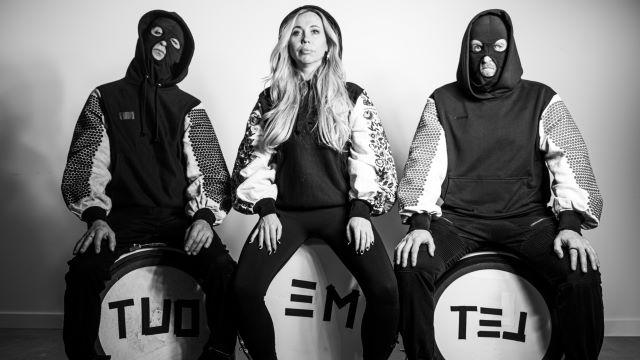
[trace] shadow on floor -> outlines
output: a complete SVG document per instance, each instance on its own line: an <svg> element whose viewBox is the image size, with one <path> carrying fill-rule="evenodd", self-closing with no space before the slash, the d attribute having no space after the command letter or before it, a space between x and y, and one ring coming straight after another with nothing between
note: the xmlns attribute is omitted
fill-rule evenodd
<svg viewBox="0 0 640 360"><path fill-rule="evenodd" d="M41 359L54 360L66 360L62 342L62 331L59 329L0 329L0 359L5 360L37 360ZM605 337L603 348L599 360L635 360L640 359L640 337ZM401 350L401 345L399 344L389 360L402 360L403 356ZM245 360L241 355L237 360Z"/></svg>

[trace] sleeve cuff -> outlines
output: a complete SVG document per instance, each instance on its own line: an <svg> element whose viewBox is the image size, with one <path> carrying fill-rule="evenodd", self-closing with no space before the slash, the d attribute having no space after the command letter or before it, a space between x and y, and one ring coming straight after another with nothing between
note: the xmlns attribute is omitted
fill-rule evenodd
<svg viewBox="0 0 640 360"><path fill-rule="evenodd" d="M364 200L358 199L352 199L349 214L349 218L356 217L366 218L364 219L370 220L372 208L370 204Z"/></svg>
<svg viewBox="0 0 640 360"><path fill-rule="evenodd" d="M428 231L430 228L431 219L431 215L427 213L415 213L410 217L409 222L410 226L409 228L409 232L417 229L426 230Z"/></svg>
<svg viewBox="0 0 640 360"><path fill-rule="evenodd" d="M577 212L570 210L566 211L559 212L558 219L558 231L565 230L572 230L580 234L581 234L581 225L583 221L583 217Z"/></svg>
<svg viewBox="0 0 640 360"><path fill-rule="evenodd" d="M195 212L192 218L192 222L194 222L197 220L202 220L206 221L213 229L214 223L215 225L216 220L215 216L212 210L208 208L201 208Z"/></svg>
<svg viewBox="0 0 640 360"><path fill-rule="evenodd" d="M88 208L83 211L81 216L81 220L90 225L96 220L102 220L106 221L107 215L107 213L105 209L95 206L93 206Z"/></svg>
<svg viewBox="0 0 640 360"><path fill-rule="evenodd" d="M254 213L258 213L260 217L264 217L264 216L276 213L275 200L272 198L264 198L260 200L254 205Z"/></svg>

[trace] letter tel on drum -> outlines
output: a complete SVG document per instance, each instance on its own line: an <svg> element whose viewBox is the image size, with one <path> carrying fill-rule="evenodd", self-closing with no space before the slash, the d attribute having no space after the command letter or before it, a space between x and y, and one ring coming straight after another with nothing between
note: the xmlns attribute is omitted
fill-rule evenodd
<svg viewBox="0 0 640 360"><path fill-rule="evenodd" d="M479 311L477 306L451 306L451 312L459 312L459 316L458 339L467 339L467 313ZM524 342L526 338L525 333L527 314L526 312L520 312L518 326L518 332L502 331L502 339ZM500 320L490 319L479 319L479 326L486 327L500 328L502 325ZM480 313L482 314L498 316L502 316L502 309L498 308L490 308L480 307ZM500 331L494 331L482 330L477 332L477 337L500 338Z"/></svg>

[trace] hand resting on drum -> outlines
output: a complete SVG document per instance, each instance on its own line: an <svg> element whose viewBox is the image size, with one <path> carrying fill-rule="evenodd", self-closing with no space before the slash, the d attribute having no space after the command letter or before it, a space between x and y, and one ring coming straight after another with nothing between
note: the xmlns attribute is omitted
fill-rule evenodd
<svg viewBox="0 0 640 360"><path fill-rule="evenodd" d="M571 269L576 271L578 258L580 262L582 272L587 272L588 262L591 264L593 270L596 270L601 266L596 252L587 239L586 239L578 233L572 230L564 229L559 232L554 241L554 251L561 260L564 255L562 247L568 248L571 264Z"/></svg>
<svg viewBox="0 0 640 360"><path fill-rule="evenodd" d="M114 252L116 243L115 234L106 221L102 220L95 220L89 227L85 233L76 244L73 251L74 255L85 252L92 243L96 253L100 253L103 239L108 241L108 248Z"/></svg>
<svg viewBox="0 0 640 360"><path fill-rule="evenodd" d="M416 266L420 247L423 244L427 244L429 254L433 257L435 253L435 244L431 234L428 230L416 229L406 235L398 244L395 249L395 256L394 263L406 267L407 265L409 254L411 254L411 266Z"/></svg>
<svg viewBox="0 0 640 360"><path fill-rule="evenodd" d="M374 236L370 220L360 217L351 217L346 227L347 244L351 244L353 240L356 253L363 254L364 252L369 250L374 241Z"/></svg>
<svg viewBox="0 0 640 360"><path fill-rule="evenodd" d="M184 239L185 243L184 250L189 255L197 255L203 247L208 248L212 242L213 236L213 231L208 223L205 220L199 219L192 223L190 227L186 230Z"/></svg>
<svg viewBox="0 0 640 360"><path fill-rule="evenodd" d="M258 240L258 245L261 250L265 245L269 255L277 250L277 244L280 243L280 239L282 235L282 226L280 221L276 214L269 214L261 217L258 223L251 233L249 243L253 243L257 236Z"/></svg>

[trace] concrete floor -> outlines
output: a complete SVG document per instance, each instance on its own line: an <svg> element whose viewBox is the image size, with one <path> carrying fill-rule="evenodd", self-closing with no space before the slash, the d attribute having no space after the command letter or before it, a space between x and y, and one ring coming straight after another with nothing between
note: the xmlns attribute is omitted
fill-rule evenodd
<svg viewBox="0 0 640 360"><path fill-rule="evenodd" d="M62 343L62 331L58 329L0 329L0 360L37 360L41 359L54 360L66 360ZM600 357L601 360L636 360L640 359L640 337L606 337ZM389 360L402 360L403 357L400 351L401 346L398 346ZM238 360L244 360L241 356Z"/></svg>

